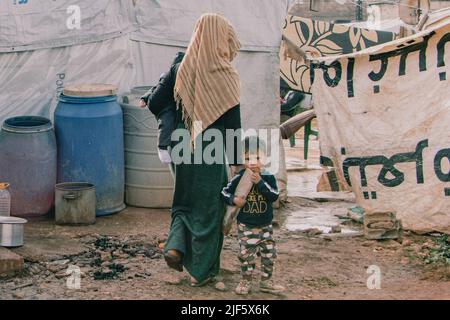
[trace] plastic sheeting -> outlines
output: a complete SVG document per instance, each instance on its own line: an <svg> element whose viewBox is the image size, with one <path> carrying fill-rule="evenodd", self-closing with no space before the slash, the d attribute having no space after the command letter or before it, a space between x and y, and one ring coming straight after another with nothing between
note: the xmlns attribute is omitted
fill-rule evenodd
<svg viewBox="0 0 450 320"><path fill-rule="evenodd" d="M174 1L160 0L153 0L149 1L136 1L136 13L139 30L131 35L134 40L177 46L187 46L191 37L191 33L199 16L206 12L216 12L225 15L235 27L244 51L259 51L278 52L281 39L281 27L287 11L287 0L228 0L224 1L212 0L178 0Z"/></svg>
<svg viewBox="0 0 450 320"><path fill-rule="evenodd" d="M319 127L322 156L332 161L339 176L351 186L359 205L364 208L367 214L393 212L406 229L422 232L438 231L450 234L450 137L449 132L450 114L449 83L450 67L450 25L448 21L419 34L367 49L354 54L319 59L320 65L316 70L313 88L314 101Z"/></svg>
<svg viewBox="0 0 450 320"><path fill-rule="evenodd" d="M0 2L0 53L0 76L0 123L7 117L26 114L34 114L51 117L57 101L57 96L67 83L92 82L112 83L119 86L119 93L127 91L134 86L155 84L161 73L166 72L175 53L187 45L196 21L201 14L212 11L223 13L233 22L244 48L237 57L236 64L241 76L243 121L246 127L276 127L279 123L278 103L279 69L278 51L281 40L281 26L287 10L287 1L257 0L204 1L164 0L101 0L93 2L86 0L10 0ZM70 16L67 12L68 5L78 5L81 10L81 29L68 30L66 23Z"/></svg>
<svg viewBox="0 0 450 320"><path fill-rule="evenodd" d="M162 72L167 71L176 52L185 50L185 48L130 41L127 36L99 42L68 47L4 54L0 54L0 122L8 117L27 114L52 117L57 101L57 96L68 83L110 83L119 86L119 94L128 91L132 86L156 84ZM279 112L277 94L279 79L278 53L240 52L235 63L240 74L242 98L241 102L243 125L247 128L267 128L279 126Z"/></svg>
<svg viewBox="0 0 450 320"><path fill-rule="evenodd" d="M132 62L128 36L114 39L83 45L4 54L0 54L0 119L1 123L5 118L18 115L39 115L52 118L57 102L57 96L63 89L64 85L71 83L111 83L126 91L132 84L133 64Z"/></svg>
<svg viewBox="0 0 450 320"><path fill-rule="evenodd" d="M13 52L74 45L95 42L121 36L137 29L133 0L75 0L1 0L0 5L0 52ZM75 22L73 18L77 13L72 6L79 6L80 28L73 27Z"/></svg>
<svg viewBox="0 0 450 320"><path fill-rule="evenodd" d="M244 128L266 128L277 127L279 124L279 100L277 97L277 92L279 85L279 67L278 52L239 52L239 53L234 63L240 75L241 85L241 112ZM131 49L134 65L139 66L133 76L133 83L140 85L153 84L157 82L162 72L166 72L177 51L185 51L185 48L153 44L141 42L131 41Z"/></svg>

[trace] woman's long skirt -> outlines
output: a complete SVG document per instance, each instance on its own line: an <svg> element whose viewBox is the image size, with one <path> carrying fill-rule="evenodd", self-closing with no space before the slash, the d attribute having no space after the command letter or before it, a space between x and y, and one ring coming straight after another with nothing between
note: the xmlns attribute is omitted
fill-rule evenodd
<svg viewBox="0 0 450 320"><path fill-rule="evenodd" d="M223 241L223 235L221 231L221 227L225 209L225 205L221 197L221 192L227 181L227 175L226 164L189 164L183 163L174 165L175 187L172 211L172 220L170 232L165 247L166 252L171 249L175 249L183 253L183 267L200 283L208 278L217 275L220 269L220 257ZM203 142L203 151L208 146L209 142ZM191 155L191 161L195 156Z"/></svg>

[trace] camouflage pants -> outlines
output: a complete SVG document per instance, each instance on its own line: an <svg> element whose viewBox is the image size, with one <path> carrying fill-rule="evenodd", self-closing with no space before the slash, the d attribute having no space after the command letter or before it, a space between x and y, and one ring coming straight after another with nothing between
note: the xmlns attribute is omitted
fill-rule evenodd
<svg viewBox="0 0 450 320"><path fill-rule="evenodd" d="M262 280L266 280L272 277L274 265L274 260L277 256L275 243L273 239L273 229L272 225L264 227L256 227L252 228L240 223L238 225L238 234L240 249L238 257L241 264L241 273L244 278L250 278L252 275L256 267L256 260L257 256L261 256L261 276Z"/></svg>

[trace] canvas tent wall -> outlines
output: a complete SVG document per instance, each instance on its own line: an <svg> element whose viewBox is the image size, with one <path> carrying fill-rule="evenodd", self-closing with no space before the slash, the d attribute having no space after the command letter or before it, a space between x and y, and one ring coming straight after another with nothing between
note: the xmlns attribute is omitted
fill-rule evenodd
<svg viewBox="0 0 450 320"><path fill-rule="evenodd" d="M234 25L242 44L242 50L235 63L241 75L242 106L243 124L246 128L273 128L279 125L278 101L279 71L278 51L281 40L281 26L287 11L287 0L206 0L151 0L98 0L94 2L87 0L12 0L0 2L0 123L7 117L27 114L51 117L57 102L57 96L68 83L90 82L111 83L118 85L120 94L137 85L152 85L156 83L161 73L166 71L175 53L185 48L189 42L195 22L202 13L209 12L223 13ZM67 27L76 11L73 6L78 6L80 13L80 30Z"/></svg>

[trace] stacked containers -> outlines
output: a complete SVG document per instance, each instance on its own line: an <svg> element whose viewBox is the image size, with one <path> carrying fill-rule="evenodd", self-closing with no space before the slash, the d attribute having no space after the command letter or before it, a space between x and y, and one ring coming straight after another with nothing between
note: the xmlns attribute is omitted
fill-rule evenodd
<svg viewBox="0 0 450 320"><path fill-rule="evenodd" d="M117 213L125 208L124 199L124 154L123 131L123 115L120 106L117 102L116 92L117 88L111 85L87 84L85 85L67 86L60 97L55 113L55 125L58 149L58 182L84 182L94 184L96 192L96 216L102 216Z"/></svg>

